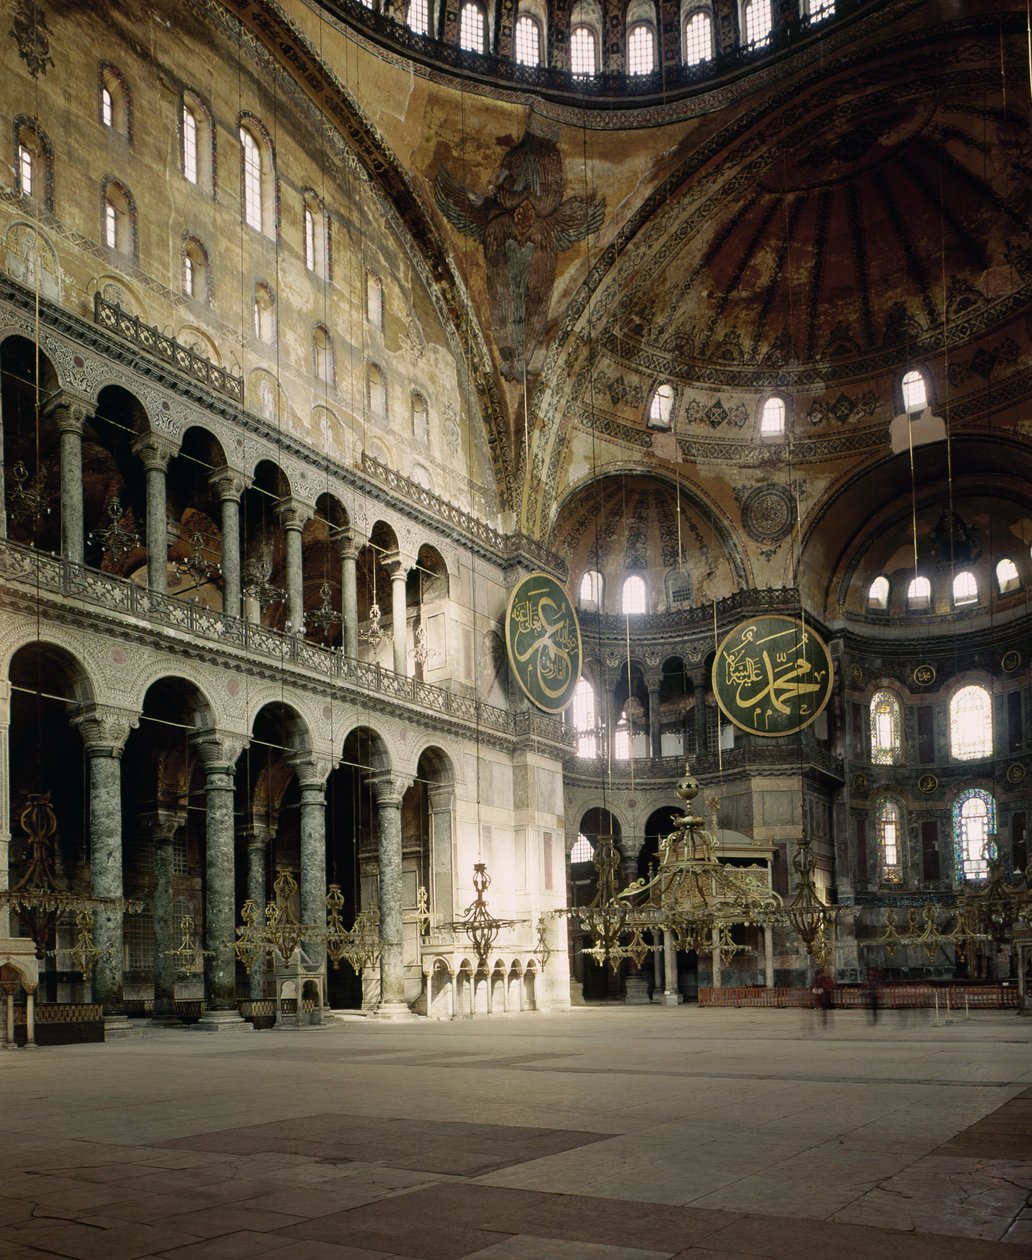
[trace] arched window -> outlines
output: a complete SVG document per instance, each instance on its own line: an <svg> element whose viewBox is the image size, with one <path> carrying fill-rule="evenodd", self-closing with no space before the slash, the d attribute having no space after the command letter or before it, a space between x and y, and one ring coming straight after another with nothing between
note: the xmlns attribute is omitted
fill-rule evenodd
<svg viewBox="0 0 1032 1260"><path fill-rule="evenodd" d="M996 567L996 576L999 590L1001 594L1010 592L1018 588L1020 584L1018 569L1014 561L1009 558L1004 558L999 561Z"/></svg>
<svg viewBox="0 0 1032 1260"><path fill-rule="evenodd" d="M952 585L954 606L960 606L977 603L978 599L978 590L977 581L974 574L970 571L965 570L955 576Z"/></svg>
<svg viewBox="0 0 1032 1260"><path fill-rule="evenodd" d="M927 387L925 379L922 373L915 369L904 374L901 381L901 388L904 412L908 414L915 414L923 411L927 404Z"/></svg>
<svg viewBox="0 0 1032 1260"><path fill-rule="evenodd" d="M582 677L575 688L571 709L574 730L577 736L577 755L581 757L595 757L598 752L598 737L596 713L596 704L594 688L588 679Z"/></svg>
<svg viewBox="0 0 1032 1260"><path fill-rule="evenodd" d="M210 302L209 271L208 255L204 246L197 238L189 236L184 239L182 260L183 268L183 291L186 296L206 303Z"/></svg>
<svg viewBox="0 0 1032 1260"><path fill-rule="evenodd" d="M180 121L181 170L185 180L209 193L212 189L213 155L213 133L210 114L206 106L193 93L184 92L181 99Z"/></svg>
<svg viewBox="0 0 1032 1260"><path fill-rule="evenodd" d="M670 572L667 579L668 601L668 608L672 610L691 607L692 603L692 581L690 573L682 570Z"/></svg>
<svg viewBox="0 0 1032 1260"><path fill-rule="evenodd" d="M515 30L515 59L518 64L530 66L538 66L542 64L541 50L542 42L540 25L535 17L524 13L519 16Z"/></svg>
<svg viewBox="0 0 1032 1260"><path fill-rule="evenodd" d="M868 605L872 608L884 610L888 608L890 589L889 579L884 575L878 575L871 584L868 594Z"/></svg>
<svg viewBox="0 0 1032 1260"><path fill-rule="evenodd" d="M917 610L931 608L931 587L930 580L924 576L918 575L913 578L907 587L907 607Z"/></svg>
<svg viewBox="0 0 1032 1260"><path fill-rule="evenodd" d="M102 125L124 136L131 144L132 140L132 111L131 96L127 82L121 72L110 63L101 62L99 66L98 99L99 119Z"/></svg>
<svg viewBox="0 0 1032 1260"><path fill-rule="evenodd" d="M631 574L624 581L621 593L621 613L626 614L642 614L647 612L647 589L644 579L639 575Z"/></svg>
<svg viewBox="0 0 1032 1260"><path fill-rule="evenodd" d="M34 121L24 116L15 119L14 129L16 158L15 169L15 188L20 195L31 199L48 212L54 212L54 175L52 146L47 136Z"/></svg>
<svg viewBox="0 0 1032 1260"><path fill-rule="evenodd" d="M367 377L368 391L368 404L370 412L374 415L380 417L387 417L387 397L385 376L381 368L375 364L370 364Z"/></svg>
<svg viewBox="0 0 1032 1260"><path fill-rule="evenodd" d="M902 721L900 701L892 691L881 690L873 695L870 704L871 761L875 764L896 765L902 761Z"/></svg>
<svg viewBox="0 0 1032 1260"><path fill-rule="evenodd" d="M578 596L578 604L586 610L601 611L602 607L603 581L602 574L594 570L588 570L582 576L579 587Z"/></svg>
<svg viewBox="0 0 1032 1260"><path fill-rule="evenodd" d="M903 812L899 803L890 798L882 798L876 805L876 822L880 877L881 883L896 884L901 883L903 878Z"/></svg>
<svg viewBox="0 0 1032 1260"><path fill-rule="evenodd" d="M409 0L408 18L407 19L409 27L415 34L426 35L429 31L429 11L428 0Z"/></svg>
<svg viewBox="0 0 1032 1260"><path fill-rule="evenodd" d="M785 433L786 421L786 409L784 400L777 396L771 396L763 404L760 421L760 435L764 437L774 437L781 436Z"/></svg>
<svg viewBox="0 0 1032 1260"><path fill-rule="evenodd" d="M429 428L428 407L426 399L419 392L414 392L411 397L412 427L413 440L425 446L429 443Z"/></svg>
<svg viewBox="0 0 1032 1260"><path fill-rule="evenodd" d="M967 789L955 798L952 812L955 865L958 882L969 880L981 881L988 876L990 859L996 858L996 846L992 839L996 832L996 805L993 796L980 789Z"/></svg>
<svg viewBox="0 0 1032 1260"><path fill-rule="evenodd" d="M240 122L239 133L241 145L241 199L243 220L250 227L269 236L276 235L275 186L273 156L271 142L258 120L248 116Z"/></svg>
<svg viewBox="0 0 1032 1260"><path fill-rule="evenodd" d="M655 68L655 39L653 27L647 23L637 23L629 30L627 44L627 69L629 74L637 76L651 74Z"/></svg>
<svg viewBox="0 0 1032 1260"><path fill-rule="evenodd" d="M572 74L577 77L590 77L596 75L597 65L597 39L594 31L588 25L578 25L572 29L570 39L570 61Z"/></svg>
<svg viewBox="0 0 1032 1260"><path fill-rule="evenodd" d="M376 273L368 272L366 278L366 313L368 322L374 327L381 331L383 330L384 308L382 281Z"/></svg>
<svg viewBox="0 0 1032 1260"><path fill-rule="evenodd" d="M570 857L571 864L588 863L592 862L594 858L594 849L587 837L582 834L578 834L578 838L571 850Z"/></svg>
<svg viewBox="0 0 1032 1260"><path fill-rule="evenodd" d="M668 430L671 426L674 401L675 396L673 386L668 383L660 383L654 390L650 400L648 414L648 427L659 430Z"/></svg>
<svg viewBox="0 0 1032 1260"><path fill-rule="evenodd" d="M265 420L274 420L276 411L276 398L272 384L267 377L263 377L259 385L258 391L260 412Z"/></svg>
<svg viewBox="0 0 1032 1260"><path fill-rule="evenodd" d="M332 336L324 325L318 324L313 331L313 361L314 371L317 379L331 386L334 384L334 350Z"/></svg>
<svg viewBox="0 0 1032 1260"><path fill-rule="evenodd" d="M950 723L950 755L958 760L973 760L993 756L993 742L992 697L986 686L970 685L961 688L952 696L949 707Z"/></svg>
<svg viewBox="0 0 1032 1260"><path fill-rule="evenodd" d="M835 9L835 0L803 0L803 9L804 15L810 23L818 23L834 15Z"/></svg>
<svg viewBox="0 0 1032 1260"><path fill-rule="evenodd" d="M688 15L684 27L684 63L689 66L701 64L711 59L713 54L712 19L709 11L698 9Z"/></svg>
<svg viewBox="0 0 1032 1260"><path fill-rule="evenodd" d="M459 46L464 50L482 54L487 51L486 36L487 28L485 11L481 5L473 0L468 0L461 6L459 24Z"/></svg>
<svg viewBox="0 0 1032 1260"><path fill-rule="evenodd" d="M125 184L106 176L102 183L102 240L107 247L134 258L137 252L137 228L135 203Z"/></svg>
<svg viewBox="0 0 1032 1260"><path fill-rule="evenodd" d="M772 21L771 0L745 0L743 7L743 28L745 35L744 43L748 46L754 48L765 46L770 40L772 29Z"/></svg>
<svg viewBox="0 0 1032 1260"><path fill-rule="evenodd" d="M329 221L322 200L310 189L303 192L303 240L305 265L307 270L323 278L329 278Z"/></svg>
<svg viewBox="0 0 1032 1260"><path fill-rule="evenodd" d="M265 282L258 282L255 287L253 310L254 314L254 334L259 341L268 344L273 344L275 340L275 305L274 298L271 288Z"/></svg>

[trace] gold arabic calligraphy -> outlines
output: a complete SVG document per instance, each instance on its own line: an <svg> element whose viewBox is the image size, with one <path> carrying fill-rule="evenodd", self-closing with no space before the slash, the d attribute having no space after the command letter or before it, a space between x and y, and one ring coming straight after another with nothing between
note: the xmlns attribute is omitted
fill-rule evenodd
<svg viewBox="0 0 1032 1260"><path fill-rule="evenodd" d="M796 730L812 721L825 703L830 685L830 661L821 640L797 623L784 618L767 618L746 625L728 636L716 663L722 674L716 689L728 716L745 729L759 733L786 734L794 721Z"/></svg>
<svg viewBox="0 0 1032 1260"><path fill-rule="evenodd" d="M514 603L510 617L515 630L513 649L514 660L527 671L528 683L534 674L544 696L551 700L558 699L567 689L577 670L576 658L579 647L579 636L568 610L554 598L552 592L546 588L528 591L524 598ZM534 636L526 647L522 645L527 636Z"/></svg>

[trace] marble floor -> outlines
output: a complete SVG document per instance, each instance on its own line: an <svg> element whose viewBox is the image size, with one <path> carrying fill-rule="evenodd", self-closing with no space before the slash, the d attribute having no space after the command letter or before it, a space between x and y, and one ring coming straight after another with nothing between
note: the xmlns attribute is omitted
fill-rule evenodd
<svg viewBox="0 0 1032 1260"><path fill-rule="evenodd" d="M107 1044L0 1053L0 1258L59 1256L93 1260L232 1260L281 1254L285 1260L730 1260L771 1257L780 1260L1013 1260L1032 1256L1032 1020L990 1011L940 1025L918 1013L885 1012L874 1026L863 1012L834 1011L825 1027L813 1012L615 1006L464 1022L387 1024L355 1016L306 1032L205 1032L158 1029Z"/></svg>

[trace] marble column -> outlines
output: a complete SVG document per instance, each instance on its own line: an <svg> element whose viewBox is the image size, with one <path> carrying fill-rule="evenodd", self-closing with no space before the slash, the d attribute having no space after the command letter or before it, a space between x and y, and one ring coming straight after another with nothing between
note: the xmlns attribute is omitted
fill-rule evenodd
<svg viewBox="0 0 1032 1260"><path fill-rule="evenodd" d="M7 891L9 883L10 842L11 838L10 825L11 809L9 771L9 737L11 684L5 679L0 681L0 892ZM10 910L6 905L0 904L0 938L10 937Z"/></svg>
<svg viewBox="0 0 1032 1260"><path fill-rule="evenodd" d="M300 763L297 767L300 790L300 917L302 923L324 930L326 922L326 866L325 773L320 774L319 768L309 763ZM303 943L303 951L312 969L321 971L325 970L325 940L307 936Z"/></svg>
<svg viewBox="0 0 1032 1260"><path fill-rule="evenodd" d="M764 944L764 965L765 987L774 988L773 929L768 924L762 927Z"/></svg>
<svg viewBox="0 0 1032 1260"><path fill-rule="evenodd" d="M663 930L664 968L664 986L663 1001L665 1005L676 1005L681 1003L682 999L679 988L677 970L677 954L672 930L668 928Z"/></svg>
<svg viewBox="0 0 1032 1260"><path fill-rule="evenodd" d="M99 706L92 706L72 719L80 732L88 760L89 824L91 892L94 897L118 899L123 897L121 785L121 756L131 727L139 718L127 712ZM93 1000L102 1004L106 1015L119 1013L121 1008L124 947L122 911L108 907L95 910L93 936L97 947L104 951L98 959L93 972Z"/></svg>
<svg viewBox="0 0 1032 1260"><path fill-rule="evenodd" d="M177 960L169 954L178 947L181 941L180 923L176 921L174 914L173 869L174 836L186 821L185 812L180 810L157 810L140 818L141 826L150 830L154 845L152 902L154 929L154 997L153 1022L163 1025L176 1020L175 1003L175 983L177 972Z"/></svg>
<svg viewBox="0 0 1032 1260"><path fill-rule="evenodd" d="M93 408L84 400L70 400L65 392L49 408L55 418L59 436L59 450L61 497L61 555L67 560L80 565L84 562L84 526L82 444L84 425Z"/></svg>
<svg viewBox="0 0 1032 1260"><path fill-rule="evenodd" d="M240 746L236 741L201 735L195 745L205 771L206 844L205 971L206 1002L209 1013L236 1011L235 956L232 943L235 939L234 828L234 773Z"/></svg>
<svg viewBox="0 0 1032 1260"><path fill-rule="evenodd" d="M430 851L431 885L428 890L430 908L439 922L450 921L455 917L453 886L454 880L453 829L454 790L450 785L432 786L428 791L428 803L430 819Z"/></svg>
<svg viewBox="0 0 1032 1260"><path fill-rule="evenodd" d="M709 751L707 747L707 706L705 702L706 690L706 681L704 676L700 675L693 679L695 705L694 706L696 745L696 756L702 757Z"/></svg>
<svg viewBox="0 0 1032 1260"><path fill-rule="evenodd" d="M339 556L341 568L342 610L342 640L344 656L353 659L357 657L358 649L357 565L357 550L353 536L349 533L343 533L339 540Z"/></svg>
<svg viewBox="0 0 1032 1260"><path fill-rule="evenodd" d="M4 465L3 418L3 405L2 394L0 394L0 539L7 539L7 525ZM4 933L0 931L0 937Z"/></svg>
<svg viewBox="0 0 1032 1260"><path fill-rule="evenodd" d="M661 726L660 695L660 685L658 681L650 680L648 684L650 757L659 759L662 755Z"/></svg>
<svg viewBox="0 0 1032 1260"><path fill-rule="evenodd" d="M264 916L264 909L267 902L267 855L271 837L270 827L264 822L254 822L243 833L247 854L247 896L256 906L260 916ZM263 953L256 960L249 973L249 995L251 999L265 998L265 983L268 957Z"/></svg>
<svg viewBox="0 0 1032 1260"><path fill-rule="evenodd" d="M248 483L242 475L226 467L213 471L208 482L216 491L220 501L222 596L222 610L224 616L239 618L241 614L241 580L240 502L242 494Z"/></svg>
<svg viewBox="0 0 1032 1260"><path fill-rule="evenodd" d="M370 783L378 805L379 906L380 926L380 999L375 1013L381 1017L391 1018L408 1017L411 1013L405 997L402 924L402 842L401 809L403 794L410 783L391 775L371 776Z"/></svg>
<svg viewBox="0 0 1032 1260"><path fill-rule="evenodd" d="M154 433L145 433L136 439L132 448L145 469L146 487L146 539L148 588L159 594L167 594L168 532L166 493L166 472L169 461L176 452L176 447L167 439Z"/></svg>
<svg viewBox="0 0 1032 1260"><path fill-rule="evenodd" d="M719 944L719 933L717 929L713 929L711 956L712 980L712 988L717 989L722 987L721 978L721 968L722 962Z"/></svg>
<svg viewBox="0 0 1032 1260"><path fill-rule="evenodd" d="M658 929L652 929L651 933L653 950L652 949L653 972L653 997L658 1000L663 990L662 974L663 954L663 938Z"/></svg>
<svg viewBox="0 0 1032 1260"><path fill-rule="evenodd" d="M383 557L383 568L390 574L391 582L393 669L396 674L408 676L408 637L406 591L406 581L407 571L399 552Z"/></svg>
<svg viewBox="0 0 1032 1260"><path fill-rule="evenodd" d="M285 562L286 612L288 631L299 636L304 636L304 610L302 532L307 515L294 500L282 500L278 507L279 520L285 534Z"/></svg>

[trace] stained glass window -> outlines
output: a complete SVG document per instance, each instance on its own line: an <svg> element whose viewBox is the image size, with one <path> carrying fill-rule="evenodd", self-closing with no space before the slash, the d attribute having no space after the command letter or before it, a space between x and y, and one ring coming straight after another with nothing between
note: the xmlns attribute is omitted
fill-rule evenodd
<svg viewBox="0 0 1032 1260"><path fill-rule="evenodd" d="M993 796L980 789L969 789L957 795L953 807L953 831L957 880L984 880L988 874L988 859L996 857L996 844L990 839L996 833L996 806Z"/></svg>
<svg viewBox="0 0 1032 1260"><path fill-rule="evenodd" d="M892 691L882 690L875 693L870 704L871 759L873 764L895 765L900 763L902 747L901 718L901 707L898 699Z"/></svg>
<svg viewBox="0 0 1032 1260"><path fill-rule="evenodd" d="M987 688L976 685L960 688L953 696L950 702L950 751L953 758L960 760L970 760L991 756L993 749L993 732L991 696Z"/></svg>
<svg viewBox="0 0 1032 1260"><path fill-rule="evenodd" d="M903 813L900 804L891 798L882 798L878 803L876 810L876 821L881 879L883 883L901 883L903 876Z"/></svg>

